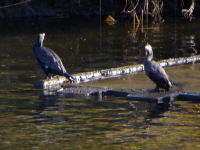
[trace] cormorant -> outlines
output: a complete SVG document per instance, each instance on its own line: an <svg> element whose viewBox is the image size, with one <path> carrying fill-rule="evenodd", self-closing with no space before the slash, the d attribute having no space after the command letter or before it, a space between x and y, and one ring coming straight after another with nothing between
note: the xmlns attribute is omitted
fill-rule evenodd
<svg viewBox="0 0 200 150"><path fill-rule="evenodd" d="M159 90L159 88L162 88L168 91L173 85L174 85L172 81L170 81L168 76L163 68L154 61L152 60L153 58L153 52L152 48L150 44L147 44L145 47L145 54L144 65L144 69L146 74L156 85L155 91L156 90L160 91Z"/></svg>
<svg viewBox="0 0 200 150"><path fill-rule="evenodd" d="M74 77L73 77L67 73L65 67L64 67L62 62L58 55L52 50L43 46L43 42L45 35L45 33L40 33L37 37L36 41L33 48L35 56L39 64L47 76L48 78L49 74L51 78L51 75L60 75L64 76L70 80L70 82L72 82L74 81Z"/></svg>

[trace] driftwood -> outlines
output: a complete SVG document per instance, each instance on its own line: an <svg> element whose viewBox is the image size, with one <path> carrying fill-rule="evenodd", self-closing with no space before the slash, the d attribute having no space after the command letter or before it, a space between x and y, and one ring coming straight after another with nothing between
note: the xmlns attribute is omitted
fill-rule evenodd
<svg viewBox="0 0 200 150"><path fill-rule="evenodd" d="M114 77L121 75L128 74L130 74L142 71L144 70L144 68L142 64L138 64L140 65L132 65L115 68L99 70L98 71L86 72L75 74L73 74L73 75L75 79L75 83L85 82L102 79ZM158 62L161 66L166 67L184 64L198 62L196 61L200 61L200 55L197 55L189 57L174 58L163 60ZM66 78L61 76L56 76L51 79L48 79L40 81L37 83L37 87L51 90L58 89L66 82Z"/></svg>

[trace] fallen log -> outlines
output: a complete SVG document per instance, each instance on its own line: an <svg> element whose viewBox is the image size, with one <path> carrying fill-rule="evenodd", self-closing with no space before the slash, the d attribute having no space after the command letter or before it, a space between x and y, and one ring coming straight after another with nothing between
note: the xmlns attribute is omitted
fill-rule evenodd
<svg viewBox="0 0 200 150"><path fill-rule="evenodd" d="M125 66L114 68L100 70L96 71L86 72L74 74L73 75L75 79L75 83L85 82L102 79L115 77L121 75L136 73L144 70L143 64L139 64L137 65L133 65ZM159 61L158 62L161 66L166 67L184 64L197 62L200 61L200 55L196 55L194 56L188 57L172 58ZM51 79L42 80L38 82L36 86L39 88L47 89L54 90L52 89L57 89L61 87L62 84L66 82L66 78L61 76L56 76Z"/></svg>

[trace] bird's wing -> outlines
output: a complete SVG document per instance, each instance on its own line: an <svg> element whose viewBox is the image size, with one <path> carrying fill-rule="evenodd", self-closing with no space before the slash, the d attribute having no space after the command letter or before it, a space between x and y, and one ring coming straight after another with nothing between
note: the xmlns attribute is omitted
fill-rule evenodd
<svg viewBox="0 0 200 150"><path fill-rule="evenodd" d="M54 71L58 73L58 72L62 73L66 72L65 68L62 63L61 59L59 57L55 52L48 48L45 47L41 48L40 53L41 54L37 55L38 57L38 61L44 66L53 72L54 72Z"/></svg>
<svg viewBox="0 0 200 150"><path fill-rule="evenodd" d="M166 85L170 84L170 81L168 76L163 68L159 65L154 62L152 62L151 69L149 69L147 73L150 79L157 83L158 85L162 84L166 84Z"/></svg>

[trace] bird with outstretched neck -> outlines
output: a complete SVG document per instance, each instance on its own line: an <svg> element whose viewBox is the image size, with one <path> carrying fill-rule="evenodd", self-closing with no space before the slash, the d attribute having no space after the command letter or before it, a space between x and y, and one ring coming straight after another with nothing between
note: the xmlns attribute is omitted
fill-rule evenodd
<svg viewBox="0 0 200 150"><path fill-rule="evenodd" d="M145 49L144 67L145 72L148 77L156 84L156 86L155 90L158 91L159 91L159 88L165 89L166 91L170 91L169 90L174 84L169 78L164 69L158 64L154 61L153 60L153 53L152 46L150 44L146 44Z"/></svg>
<svg viewBox="0 0 200 150"><path fill-rule="evenodd" d="M45 33L39 33L37 37L33 48L35 56L39 64L47 76L51 78L53 74L54 75L58 75L65 76L71 82L73 82L75 80L74 77L73 77L67 73L65 68L59 56L52 50L48 48L43 46L43 42L45 37Z"/></svg>

